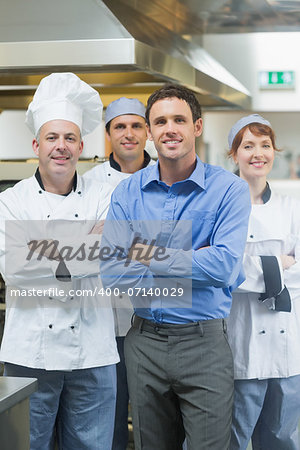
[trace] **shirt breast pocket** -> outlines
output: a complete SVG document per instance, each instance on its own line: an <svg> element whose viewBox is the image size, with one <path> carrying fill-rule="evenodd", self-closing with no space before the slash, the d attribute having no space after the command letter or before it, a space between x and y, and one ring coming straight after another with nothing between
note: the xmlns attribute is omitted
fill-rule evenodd
<svg viewBox="0 0 300 450"><path fill-rule="evenodd" d="M183 249L197 248L201 248L199 247L210 245L210 239L213 229L215 221L216 215L214 212L207 210L186 210L182 216L182 218L180 221L181 233L177 233L179 238L181 235L181 240L185 239L184 240Z"/></svg>

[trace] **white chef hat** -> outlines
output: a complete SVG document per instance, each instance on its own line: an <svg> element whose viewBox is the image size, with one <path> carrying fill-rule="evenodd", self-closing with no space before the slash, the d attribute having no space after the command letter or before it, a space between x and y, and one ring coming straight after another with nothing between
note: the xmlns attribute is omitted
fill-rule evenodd
<svg viewBox="0 0 300 450"><path fill-rule="evenodd" d="M34 95L33 100L29 105L27 110L25 122L34 135L36 136L41 126L48 121L60 119L69 121L74 123L79 127L82 136L91 133L100 123L102 119L102 112L103 106L98 92L73 73L54 73L42 79Z"/></svg>

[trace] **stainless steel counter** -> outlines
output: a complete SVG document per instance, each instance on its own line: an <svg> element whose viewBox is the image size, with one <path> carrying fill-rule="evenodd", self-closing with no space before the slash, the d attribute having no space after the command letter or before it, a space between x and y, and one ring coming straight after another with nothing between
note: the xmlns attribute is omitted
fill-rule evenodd
<svg viewBox="0 0 300 450"><path fill-rule="evenodd" d="M0 377L0 424L1 450L30 450L29 429L29 398L32 393L37 390L38 384L36 379L32 378L6 377Z"/></svg>

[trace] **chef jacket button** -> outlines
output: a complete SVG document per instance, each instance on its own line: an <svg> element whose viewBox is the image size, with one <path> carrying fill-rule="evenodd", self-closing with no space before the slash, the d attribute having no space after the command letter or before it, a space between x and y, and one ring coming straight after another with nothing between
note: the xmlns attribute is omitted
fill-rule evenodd
<svg viewBox="0 0 300 450"><path fill-rule="evenodd" d="M50 296L49 295L49 300L52 300L54 298Z"/></svg>
<svg viewBox="0 0 300 450"><path fill-rule="evenodd" d="M111 176L110 172L109 174L108 172L108 176Z"/></svg>
<svg viewBox="0 0 300 450"><path fill-rule="evenodd" d="M38 194L42 194L42 190L37 191L40 193Z"/></svg>
<svg viewBox="0 0 300 450"><path fill-rule="evenodd" d="M75 217L78 217L78 214L76 212Z"/></svg>
<svg viewBox="0 0 300 450"><path fill-rule="evenodd" d="M47 217L48 218L51 216L48 214Z"/></svg>
<svg viewBox="0 0 300 450"><path fill-rule="evenodd" d="M254 238L254 235L252 234L248 237L253 238Z"/></svg>
<svg viewBox="0 0 300 450"><path fill-rule="evenodd" d="M261 334L265 334L266 333L265 330L261 330L260 333Z"/></svg>
<svg viewBox="0 0 300 450"><path fill-rule="evenodd" d="M74 298L75 297L71 296L70 299L73 300Z"/></svg>
<svg viewBox="0 0 300 450"><path fill-rule="evenodd" d="M72 326L69 327L73 330L75 327L73 324Z"/></svg>
<svg viewBox="0 0 300 450"><path fill-rule="evenodd" d="M122 299L124 297L121 295L119 295L119 298Z"/></svg>
<svg viewBox="0 0 300 450"><path fill-rule="evenodd" d="M51 324L49 324L49 328L52 329L53 325Z"/></svg>
<svg viewBox="0 0 300 450"><path fill-rule="evenodd" d="M286 332L282 329L283 330L280 330L281 335L282 334Z"/></svg>
<svg viewBox="0 0 300 450"><path fill-rule="evenodd" d="M78 191L78 195L82 194L81 193L81 191Z"/></svg>

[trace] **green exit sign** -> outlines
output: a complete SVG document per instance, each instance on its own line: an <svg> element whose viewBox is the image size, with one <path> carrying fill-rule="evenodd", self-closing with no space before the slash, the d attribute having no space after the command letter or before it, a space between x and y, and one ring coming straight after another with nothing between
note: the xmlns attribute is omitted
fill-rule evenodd
<svg viewBox="0 0 300 450"><path fill-rule="evenodd" d="M295 85L295 75L294 71L260 71L259 74L259 89L294 89Z"/></svg>

